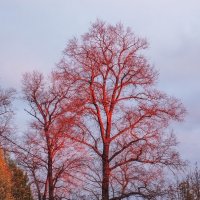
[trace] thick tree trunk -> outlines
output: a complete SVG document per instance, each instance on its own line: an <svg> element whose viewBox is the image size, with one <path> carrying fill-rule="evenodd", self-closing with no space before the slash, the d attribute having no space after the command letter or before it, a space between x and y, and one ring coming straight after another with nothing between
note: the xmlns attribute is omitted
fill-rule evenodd
<svg viewBox="0 0 200 200"><path fill-rule="evenodd" d="M102 159L103 169L102 176L103 174L102 189L102 200L109 200L109 179L110 175L109 160L109 144L104 144L103 155Z"/></svg>
<svg viewBox="0 0 200 200"><path fill-rule="evenodd" d="M49 200L54 200L54 193L53 178L53 174L52 170L53 172L52 163L52 159L51 152L49 152L48 159L48 176L49 190Z"/></svg>
<svg viewBox="0 0 200 200"><path fill-rule="evenodd" d="M53 166L52 149L50 139L48 134L48 130L46 130L46 138L47 142L48 156L48 173L47 171L48 175L48 188L49 196L49 200L54 200L54 193L53 178Z"/></svg>

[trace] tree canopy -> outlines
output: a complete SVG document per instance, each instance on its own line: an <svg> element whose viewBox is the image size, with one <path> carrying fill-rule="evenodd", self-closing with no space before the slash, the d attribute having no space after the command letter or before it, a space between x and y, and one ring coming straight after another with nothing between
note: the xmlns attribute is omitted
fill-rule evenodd
<svg viewBox="0 0 200 200"><path fill-rule="evenodd" d="M22 80L23 99L26 103L26 112L30 118L27 130L20 140L14 141L8 137L12 131L11 119L13 115L12 104L14 90L6 90L0 89L0 132L1 140L0 147L5 148L5 141L11 142L14 148L10 148L14 153L18 166L14 161L6 162L0 154L0 189L4 199L29 200L35 199L42 200L71 199L78 200L110 200L135 199L139 198L146 199L162 199L170 191L166 181L166 170L178 170L185 166L176 148L177 143L176 138L170 129L170 122L175 121L183 121L185 113L185 109L180 100L156 88L158 73L145 56L144 51L149 47L146 40L137 36L131 29L120 24L112 25L98 20L90 26L90 30L80 37L69 40L64 51L64 56L52 73L46 76L39 72L25 73ZM179 185L185 192L188 188L184 182Z"/></svg>
<svg viewBox="0 0 200 200"><path fill-rule="evenodd" d="M167 128L172 120L181 121L185 113L185 109L180 101L154 88L158 73L148 62L142 52L148 47L146 40L138 37L132 32L130 28L126 28L121 24L111 25L101 21L97 20L91 27L89 31L83 35L80 39L75 38L69 41L64 52L65 56L59 66L59 71L62 81L72 79L77 95L77 101L81 100L84 104L84 114L81 115L82 123L77 128L76 134L70 133L67 134L69 138L86 146L91 153L93 163L89 166L87 176L89 181L95 184L95 188L90 188L88 185L84 188L91 193L90 199L114 200L127 198L131 196L141 196L145 198L152 198L157 195L162 194L161 185L163 173L163 168L170 167L175 169L179 168L183 164L176 149L176 140L173 134L167 133Z"/></svg>

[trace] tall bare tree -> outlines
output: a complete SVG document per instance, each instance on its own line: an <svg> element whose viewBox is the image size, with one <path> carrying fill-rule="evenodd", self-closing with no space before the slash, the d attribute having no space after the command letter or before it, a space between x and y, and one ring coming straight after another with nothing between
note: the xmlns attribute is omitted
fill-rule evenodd
<svg viewBox="0 0 200 200"><path fill-rule="evenodd" d="M1 144L0 142L1 149L3 145L7 143L7 142L6 138L10 136L11 132L13 127L11 122L12 122L13 117L14 113L12 108L12 104L14 99L15 91L14 89L2 89L0 86L0 140Z"/></svg>
<svg viewBox="0 0 200 200"><path fill-rule="evenodd" d="M77 187L77 180L74 181L74 177L78 176L80 170L84 168L83 159L84 149L78 144L76 144L72 141L66 138L65 131L68 135L73 129L73 125L78 119L78 111L77 107L78 102L73 100L71 90L72 85L65 82L65 90L63 90L62 85L57 82L54 73L52 73L49 79L45 80L42 74L38 72L31 73L26 73L23 78L23 88L24 98L28 105L27 113L32 117L28 133L24 142L24 146L28 151L20 151L18 154L18 159L21 165L25 167L31 176L37 193L38 199L47 200L45 199L53 200L58 197L63 198L68 196L71 189Z"/></svg>
<svg viewBox="0 0 200 200"><path fill-rule="evenodd" d="M148 47L146 40L136 37L130 28L125 29L122 24L112 25L97 20L97 22L93 23L88 33L84 34L79 41L77 37L69 41L64 52L65 56L59 66L60 77L63 81L68 79L70 73L76 87L78 97L84 104L84 112L82 116L82 123L74 136L66 133L67 136L75 141L85 145L91 153L93 164L88 166L87 180L95 186L91 187L87 184L85 188L91 193L90 199L115 200L126 199L132 196L140 196L144 198L150 199L163 192L158 187L162 180L158 181L163 175L163 168L168 167L176 169L183 164L176 149L176 140L173 134L169 134L167 128L171 120L181 121L185 115L185 110L180 101L154 88L155 83L157 79L157 72L148 62L142 54L142 51Z"/></svg>

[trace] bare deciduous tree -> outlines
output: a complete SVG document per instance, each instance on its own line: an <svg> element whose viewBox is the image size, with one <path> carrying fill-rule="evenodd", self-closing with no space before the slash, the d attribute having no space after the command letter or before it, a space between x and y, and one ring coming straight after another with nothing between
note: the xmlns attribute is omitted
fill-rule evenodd
<svg viewBox="0 0 200 200"><path fill-rule="evenodd" d="M7 89L7 90L0 88L0 136L1 146L8 142L7 141L6 138L9 137L10 134L12 129L11 121L13 117L14 111L13 113L12 106L12 102L14 99L15 90L13 89Z"/></svg>
<svg viewBox="0 0 200 200"><path fill-rule="evenodd" d="M65 56L59 66L60 77L62 81L67 80L70 74L74 82L79 98L84 104L84 112L82 115L82 122L78 128L76 134L72 135L66 133L67 136L75 141L85 145L91 153L90 154L93 158L93 164L88 166L87 180L95 186L91 187L87 184L85 188L91 195L90 199L115 200L126 199L132 196L140 196L144 198L150 199L161 193L158 189L159 184L158 179L163 176L163 167L178 168L183 164L176 149L176 140L173 134L167 134L167 128L171 120L181 121L185 113L185 110L180 101L154 88L155 82L157 78L157 72L148 62L142 54L142 51L148 47L146 40L136 37L129 28L125 29L120 23L114 26L105 23L101 21L98 21L91 26L90 31L82 36L81 40L75 39L70 40L64 52Z"/></svg>
<svg viewBox="0 0 200 200"><path fill-rule="evenodd" d="M18 160L23 167L28 170L29 173L34 184L38 199L45 200L47 199L52 200L56 199L56 197L63 198L68 196L71 189L77 187L78 183L75 178L84 167L83 159L84 149L78 144L73 141L68 139L64 133L70 134L73 129L73 125L78 118L78 113L77 104L71 97L71 84L65 85L65 91L62 87L56 80L53 72L49 80L45 80L42 74L38 72L34 72L32 73L26 73L23 78L23 88L24 98L28 105L27 112L32 118L28 133L24 142L24 146L28 151L18 151Z"/></svg>
<svg viewBox="0 0 200 200"><path fill-rule="evenodd" d="M196 167L188 172L186 174L186 171L183 173L187 175L181 176L181 173L177 178L176 183L170 185L168 195L166 195L166 199L169 200L173 199L174 200L196 200L200 199L200 171L197 165L196 166Z"/></svg>

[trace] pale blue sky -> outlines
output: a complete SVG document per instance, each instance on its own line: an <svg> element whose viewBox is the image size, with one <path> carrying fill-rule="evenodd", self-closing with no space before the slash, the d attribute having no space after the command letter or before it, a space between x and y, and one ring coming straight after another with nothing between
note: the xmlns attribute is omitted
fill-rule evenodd
<svg viewBox="0 0 200 200"><path fill-rule="evenodd" d="M175 132L180 142L179 147L181 153L184 158L193 162L200 161L200 88L200 0L92 0L0 0L0 84L6 87L17 87L20 91L20 84L21 76L24 72L36 69L45 73L49 73L62 56L62 52L68 39L82 34L88 30L90 23L95 21L98 18L111 23L115 23L119 22L131 27L134 32L138 35L147 38L150 44L149 48L146 52L150 62L159 70L160 74L158 82L158 87L170 94L180 98L188 110L188 114L184 123L175 125ZM25 124L25 115L22 104L17 102L15 107L18 107L17 124Z"/></svg>

